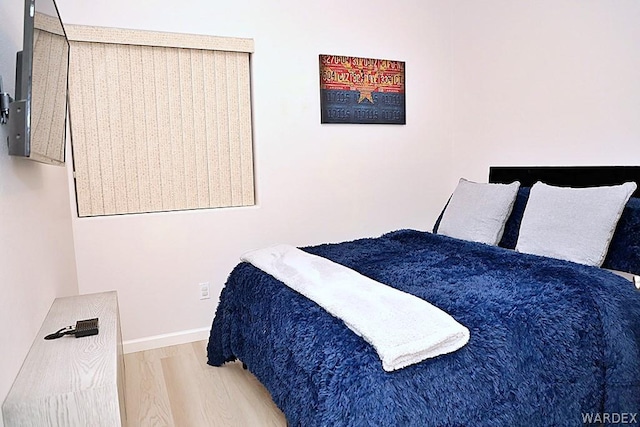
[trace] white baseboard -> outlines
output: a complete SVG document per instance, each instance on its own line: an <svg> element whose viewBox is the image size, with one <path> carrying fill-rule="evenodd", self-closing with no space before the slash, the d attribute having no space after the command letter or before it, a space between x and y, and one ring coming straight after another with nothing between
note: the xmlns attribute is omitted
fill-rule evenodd
<svg viewBox="0 0 640 427"><path fill-rule="evenodd" d="M209 338L210 327L205 328L195 329L172 333L131 340L123 341L123 351L125 354L154 349L168 346L188 343L198 341L205 340Z"/></svg>

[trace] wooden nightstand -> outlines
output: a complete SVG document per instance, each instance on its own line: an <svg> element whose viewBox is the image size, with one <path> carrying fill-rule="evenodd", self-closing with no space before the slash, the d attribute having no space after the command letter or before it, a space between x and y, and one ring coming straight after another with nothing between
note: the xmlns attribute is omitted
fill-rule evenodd
<svg viewBox="0 0 640 427"><path fill-rule="evenodd" d="M5 426L98 426L105 427L125 425L124 396L124 360L122 350L117 294L113 291L101 293L61 298L55 300L44 322L2 407ZM97 335L76 338L72 335L49 341L43 340L45 336L65 326L76 325L76 320L99 317L99 331Z"/></svg>

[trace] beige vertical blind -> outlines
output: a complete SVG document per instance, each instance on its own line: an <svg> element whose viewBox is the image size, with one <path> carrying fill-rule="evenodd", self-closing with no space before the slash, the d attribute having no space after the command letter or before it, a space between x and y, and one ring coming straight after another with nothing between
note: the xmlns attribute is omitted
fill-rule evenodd
<svg viewBox="0 0 640 427"><path fill-rule="evenodd" d="M250 95L249 54L253 49L253 40L70 26L66 32L71 41L70 86L70 117L78 212L80 217L120 214L254 205L254 194Z"/></svg>

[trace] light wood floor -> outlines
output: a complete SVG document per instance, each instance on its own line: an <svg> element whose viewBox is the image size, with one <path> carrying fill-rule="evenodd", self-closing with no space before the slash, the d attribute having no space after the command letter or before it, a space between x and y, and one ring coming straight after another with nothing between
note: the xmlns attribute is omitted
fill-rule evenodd
<svg viewBox="0 0 640 427"><path fill-rule="evenodd" d="M250 372L243 369L240 362L228 363L219 368L208 366L206 362L206 340L192 343L133 353L125 355L125 401L129 427L162 426L194 427L225 426L286 426L286 419L272 401L268 392Z"/></svg>

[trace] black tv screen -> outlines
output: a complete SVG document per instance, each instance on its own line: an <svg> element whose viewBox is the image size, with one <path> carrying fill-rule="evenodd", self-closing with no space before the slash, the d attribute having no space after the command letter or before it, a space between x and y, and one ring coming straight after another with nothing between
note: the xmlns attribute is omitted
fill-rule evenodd
<svg viewBox="0 0 640 427"><path fill-rule="evenodd" d="M17 54L15 101L10 104L9 123L9 154L24 157L44 163L60 165L64 164L65 154L69 51L69 43L65 33L55 0L25 0L23 50Z"/></svg>

